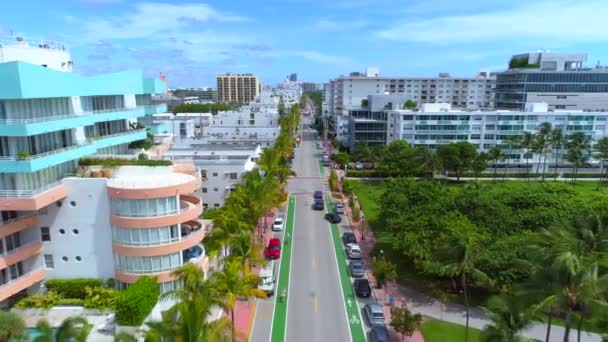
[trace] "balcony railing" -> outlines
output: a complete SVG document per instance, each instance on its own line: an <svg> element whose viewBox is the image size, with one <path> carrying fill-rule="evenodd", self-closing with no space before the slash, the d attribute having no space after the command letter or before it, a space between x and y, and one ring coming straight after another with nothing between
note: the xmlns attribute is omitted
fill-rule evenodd
<svg viewBox="0 0 608 342"><path fill-rule="evenodd" d="M32 118L6 119L0 119L0 124L9 125L20 125L25 124L45 122L59 120L68 119L85 116L109 113L118 112L127 112L143 110L156 107L162 105L146 105L142 106L138 106L133 108L118 108L95 110L86 111L79 113L72 113L61 115ZM22 113L18 114L11 114L18 116L25 116L28 114Z"/></svg>
<svg viewBox="0 0 608 342"><path fill-rule="evenodd" d="M138 129L134 130L129 130L122 132L115 133L107 135L90 137L91 140L101 140L116 137L133 134L137 133L144 132L147 130L145 129Z"/></svg>
<svg viewBox="0 0 608 342"><path fill-rule="evenodd" d="M70 146L46 152L25 157L11 156L0 156L0 160L15 161L24 161L42 158L52 155L57 154L87 146L92 144L92 141L89 140L84 143Z"/></svg>
<svg viewBox="0 0 608 342"><path fill-rule="evenodd" d="M25 273L16 278L9 281L1 285L0 286L0 292L1 294L2 290L16 283L20 282L25 278L33 275L40 272L44 272L44 268L43 267L39 267L39 268L33 270Z"/></svg>
<svg viewBox="0 0 608 342"><path fill-rule="evenodd" d="M37 244L39 244L42 242L38 241L34 240L34 241L27 242L18 246L14 247L12 250L8 251L3 254L0 254L0 257L4 257L5 258L12 255L17 253L24 248Z"/></svg>
<svg viewBox="0 0 608 342"><path fill-rule="evenodd" d="M61 180L51 183L39 188L30 190L0 190L0 198L26 198L33 197L54 188L62 184Z"/></svg>
<svg viewBox="0 0 608 342"><path fill-rule="evenodd" d="M29 217L36 216L39 214L37 212L33 212L27 214L21 215L17 217L2 221L0 221L0 227L22 220Z"/></svg>

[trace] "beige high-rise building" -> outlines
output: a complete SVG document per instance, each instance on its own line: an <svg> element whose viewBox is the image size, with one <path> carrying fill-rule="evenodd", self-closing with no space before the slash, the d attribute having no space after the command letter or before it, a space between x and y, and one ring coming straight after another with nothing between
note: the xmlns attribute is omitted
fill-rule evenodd
<svg viewBox="0 0 608 342"><path fill-rule="evenodd" d="M217 96L219 102L229 102L248 103L261 93L261 86L257 77L252 74L234 74L228 73L226 74L217 76Z"/></svg>

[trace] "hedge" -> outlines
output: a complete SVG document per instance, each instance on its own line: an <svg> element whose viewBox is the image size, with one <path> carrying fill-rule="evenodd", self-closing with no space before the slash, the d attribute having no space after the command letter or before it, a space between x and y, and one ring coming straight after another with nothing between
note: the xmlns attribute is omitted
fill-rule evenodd
<svg viewBox="0 0 608 342"><path fill-rule="evenodd" d="M83 158L79 160L79 166L93 166L114 167L131 165L140 166L168 166L172 165L172 161L168 160L161 160L139 159L131 159L109 158Z"/></svg>
<svg viewBox="0 0 608 342"><path fill-rule="evenodd" d="M347 177L351 177L372 178L382 178L387 176L385 173L375 170L368 171L364 170L349 170L345 173Z"/></svg>
<svg viewBox="0 0 608 342"><path fill-rule="evenodd" d="M115 302L116 316L116 320L118 324L128 326L140 326L156 304L160 293L160 289L155 278L145 277L139 278L136 282L131 285L125 290L120 293Z"/></svg>
<svg viewBox="0 0 608 342"><path fill-rule="evenodd" d="M85 288L88 287L94 288L95 287L103 287L103 280L99 279L89 278L75 278L73 279L52 279L45 282L45 285L49 291L55 292L65 298L72 298L83 299L86 297L86 293Z"/></svg>
<svg viewBox="0 0 608 342"><path fill-rule="evenodd" d="M83 299L73 298L62 298L64 299L60 299L56 304L56 305L71 306L82 306L84 305L84 301Z"/></svg>
<svg viewBox="0 0 608 342"><path fill-rule="evenodd" d="M576 178L600 178L603 176L599 173L577 173L576 176ZM565 178L574 178L574 173L564 173L563 176Z"/></svg>

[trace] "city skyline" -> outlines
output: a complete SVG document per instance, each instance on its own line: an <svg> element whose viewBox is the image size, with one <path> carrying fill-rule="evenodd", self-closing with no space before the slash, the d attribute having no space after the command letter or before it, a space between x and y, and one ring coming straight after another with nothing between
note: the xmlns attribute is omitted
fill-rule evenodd
<svg viewBox="0 0 608 342"><path fill-rule="evenodd" d="M440 72L448 72L456 76L473 76L478 69L502 69L512 54L545 49L562 52L589 52L589 65L595 65L605 54L606 48L597 43L608 41L608 34L602 30L602 8L608 9L608 4L594 0L581 3L570 1L543 1L532 4L522 1L494 1L490 4L479 1L468 0L457 5L445 0L413 1L406 6L391 0L383 0L371 6L363 1L308 2L299 0L281 1L270 0L258 5L247 3L224 3L217 1L195 1L184 3L172 1L74 0L50 4L41 0L5 4L5 17L0 20L0 35L5 36L23 36L27 39L58 39L70 45L77 73L96 74L140 67L149 77L162 72L167 75L170 87L215 87L215 75L227 72L252 72L259 76L263 84L279 82L292 72L297 72L300 80L319 82L369 66L378 66L382 75L403 76L433 76ZM33 5L38 9L34 12L27 9Z"/></svg>

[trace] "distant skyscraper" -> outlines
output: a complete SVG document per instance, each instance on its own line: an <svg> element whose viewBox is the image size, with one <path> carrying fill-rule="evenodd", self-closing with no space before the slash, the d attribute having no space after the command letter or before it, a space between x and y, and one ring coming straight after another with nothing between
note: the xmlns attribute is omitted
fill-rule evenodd
<svg viewBox="0 0 608 342"><path fill-rule="evenodd" d="M229 102L248 103L254 100L261 92L261 86L257 77L252 74L233 74L230 73L217 76L217 97L219 102Z"/></svg>
<svg viewBox="0 0 608 342"><path fill-rule="evenodd" d="M297 82L297 73L293 73L288 76L288 80L293 82Z"/></svg>

